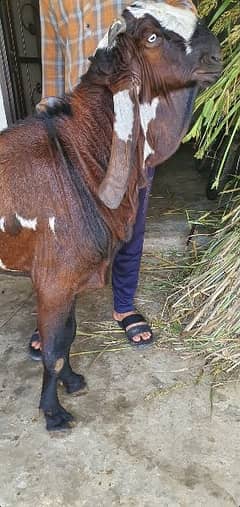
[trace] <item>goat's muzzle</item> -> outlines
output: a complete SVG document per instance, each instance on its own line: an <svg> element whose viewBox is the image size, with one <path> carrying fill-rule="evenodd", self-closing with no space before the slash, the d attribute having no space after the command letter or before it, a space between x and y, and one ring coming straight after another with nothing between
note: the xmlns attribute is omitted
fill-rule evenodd
<svg viewBox="0 0 240 507"><path fill-rule="evenodd" d="M206 87L212 84L217 81L220 76L222 72L223 67L221 57L218 55L207 55L201 58L200 66L195 70L193 74L193 78L197 80L201 87Z"/></svg>

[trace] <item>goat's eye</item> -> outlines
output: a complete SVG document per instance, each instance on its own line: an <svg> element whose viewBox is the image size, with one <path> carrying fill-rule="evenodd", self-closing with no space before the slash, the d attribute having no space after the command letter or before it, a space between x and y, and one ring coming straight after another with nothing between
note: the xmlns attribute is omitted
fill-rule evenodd
<svg viewBox="0 0 240 507"><path fill-rule="evenodd" d="M156 41L157 37L158 36L154 33L149 37L148 38L148 42L152 43Z"/></svg>

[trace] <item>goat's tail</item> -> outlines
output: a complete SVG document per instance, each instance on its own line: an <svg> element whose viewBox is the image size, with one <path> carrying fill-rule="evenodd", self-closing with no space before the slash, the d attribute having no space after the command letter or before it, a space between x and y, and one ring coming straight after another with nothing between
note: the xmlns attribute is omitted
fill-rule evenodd
<svg viewBox="0 0 240 507"><path fill-rule="evenodd" d="M48 97L45 102L44 100L39 104L36 107L37 114L37 118L43 121L49 137L50 141L55 142L58 136L57 137L56 123L56 119L63 116L67 117L72 116L72 111L71 106L68 100L64 96L63 98L57 97Z"/></svg>

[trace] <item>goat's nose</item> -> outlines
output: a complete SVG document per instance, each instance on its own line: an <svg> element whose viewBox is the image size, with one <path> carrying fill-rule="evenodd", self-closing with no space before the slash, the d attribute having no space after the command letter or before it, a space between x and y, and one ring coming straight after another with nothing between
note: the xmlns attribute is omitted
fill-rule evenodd
<svg viewBox="0 0 240 507"><path fill-rule="evenodd" d="M221 63L222 61L221 55L210 55L209 58L210 62L213 63Z"/></svg>
<svg viewBox="0 0 240 507"><path fill-rule="evenodd" d="M222 63L222 59L220 54L204 54L201 59L201 62L207 64L214 64L212 65L220 64Z"/></svg>

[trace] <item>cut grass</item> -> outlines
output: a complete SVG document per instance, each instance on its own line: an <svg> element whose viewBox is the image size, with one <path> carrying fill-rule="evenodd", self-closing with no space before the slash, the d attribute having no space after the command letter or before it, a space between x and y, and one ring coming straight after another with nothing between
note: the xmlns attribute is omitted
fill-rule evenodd
<svg viewBox="0 0 240 507"><path fill-rule="evenodd" d="M181 326L181 333L184 346L189 347L193 350L206 356L207 362L213 366L216 373L222 372L228 374L240 368L240 322L239 318L240 306L240 300L239 296L240 286L240 201L238 193L223 214L221 226L216 233L201 258L200 262L195 264L190 275L173 295L168 298L166 307L170 320L170 327L176 324Z"/></svg>

